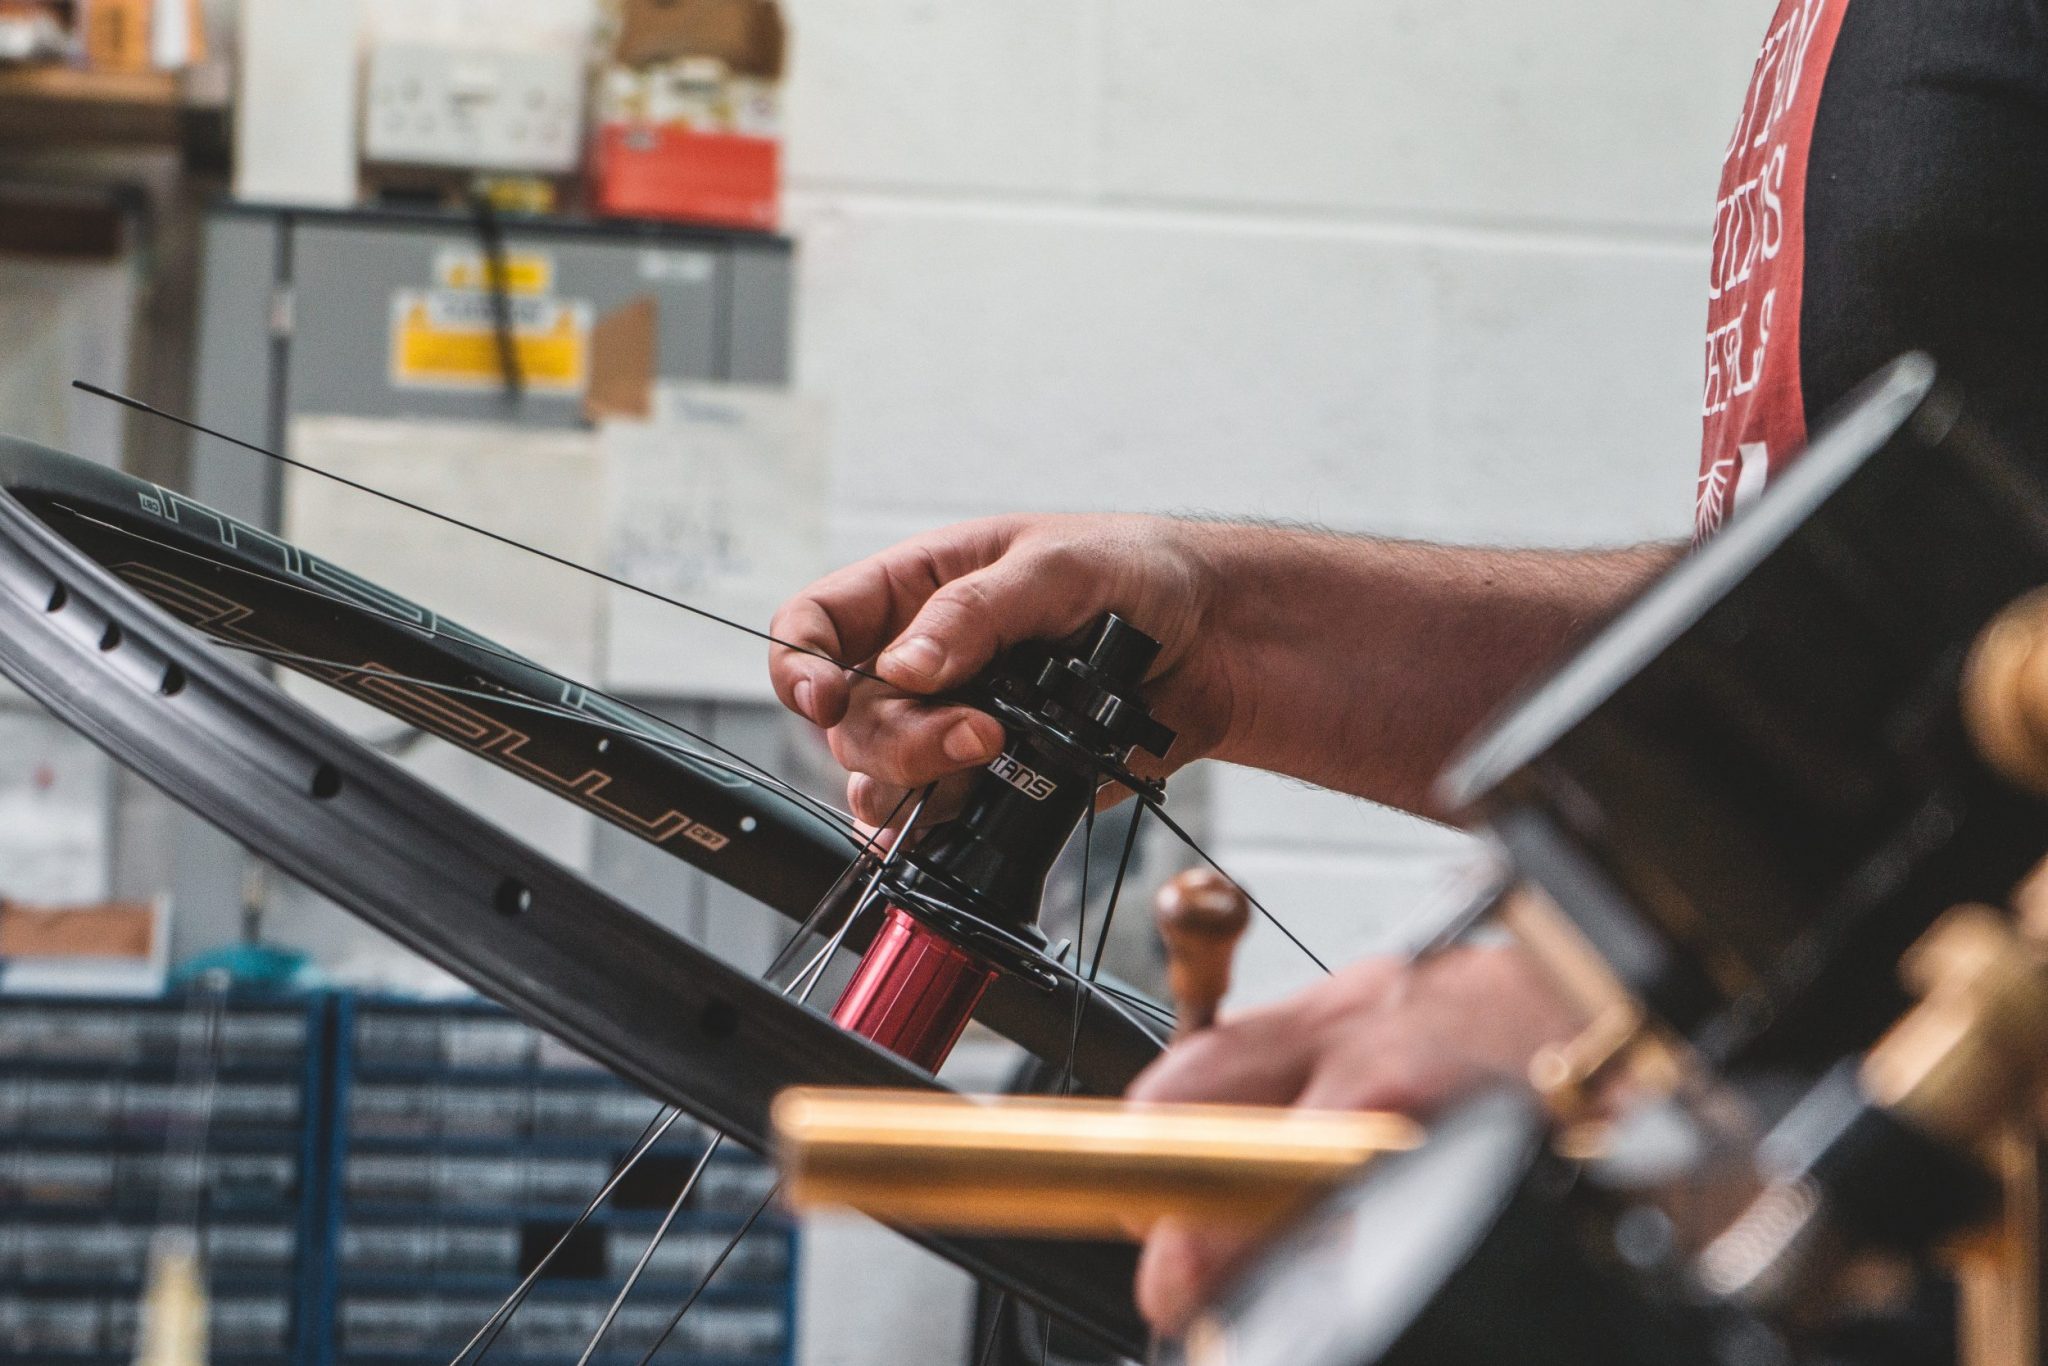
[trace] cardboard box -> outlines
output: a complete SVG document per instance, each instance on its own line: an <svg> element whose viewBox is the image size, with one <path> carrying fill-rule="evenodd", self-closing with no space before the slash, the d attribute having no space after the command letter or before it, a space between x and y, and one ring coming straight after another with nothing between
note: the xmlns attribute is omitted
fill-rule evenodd
<svg viewBox="0 0 2048 1366"><path fill-rule="evenodd" d="M600 80L592 183L594 207L603 214L772 230L779 220L780 142L780 82L786 55L787 35L779 6L772 0L624 0L613 62Z"/></svg>
<svg viewBox="0 0 2048 1366"><path fill-rule="evenodd" d="M152 70L152 38L153 0L90 0L83 12L84 50L88 67L99 72L133 74Z"/></svg>
<svg viewBox="0 0 2048 1366"><path fill-rule="evenodd" d="M785 62L786 32L781 12L774 0L625 0L614 60L625 67L640 67L688 58L712 58L721 61L734 74L779 81Z"/></svg>

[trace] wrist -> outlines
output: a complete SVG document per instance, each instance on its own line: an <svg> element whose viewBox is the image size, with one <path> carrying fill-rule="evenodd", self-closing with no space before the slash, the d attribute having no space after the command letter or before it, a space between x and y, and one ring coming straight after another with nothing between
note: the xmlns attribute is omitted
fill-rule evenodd
<svg viewBox="0 0 2048 1366"><path fill-rule="evenodd" d="M1325 606L1332 550L1366 544L1313 531L1238 523L1191 520L1176 523L1180 543L1197 583L1199 654L1206 663L1216 701L1216 733L1208 755L1226 762L1300 774L1303 746L1318 730L1312 715L1325 700L1305 681L1326 668L1333 651Z"/></svg>

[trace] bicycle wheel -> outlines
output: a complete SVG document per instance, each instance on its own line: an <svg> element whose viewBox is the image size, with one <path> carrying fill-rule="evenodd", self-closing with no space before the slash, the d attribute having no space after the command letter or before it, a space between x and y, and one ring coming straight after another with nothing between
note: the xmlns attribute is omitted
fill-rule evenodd
<svg viewBox="0 0 2048 1366"><path fill-rule="evenodd" d="M795 918L809 918L861 869L861 843L805 797L694 745L689 736L547 671L311 555L163 489L30 443L0 441L0 671L111 755L302 881L673 1106L752 1147L765 1143L770 1100L789 1084L936 1085L930 1076L681 941L424 785L221 653L223 645L303 671L575 801ZM1070 970L1041 977L1002 972L983 998L979 1018L1046 1058L1067 1058L1079 1086L1114 1091L1158 1049L1156 1033L1109 993ZM1128 1249L923 1238L934 1249L1123 1352L1139 1352L1144 1338L1128 1300Z"/></svg>

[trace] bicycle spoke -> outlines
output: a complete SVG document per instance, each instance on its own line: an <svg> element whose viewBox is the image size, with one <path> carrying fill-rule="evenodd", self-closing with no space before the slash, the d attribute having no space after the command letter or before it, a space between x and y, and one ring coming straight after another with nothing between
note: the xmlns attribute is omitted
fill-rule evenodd
<svg viewBox="0 0 2048 1366"><path fill-rule="evenodd" d="M155 407L140 400L79 380L72 380L72 387L263 456L280 464L313 475L534 556L613 586L773 644L829 663L876 682L884 682L869 670L832 659L825 653L783 639L764 631L568 558L313 465L292 458Z"/></svg>
<svg viewBox="0 0 2048 1366"><path fill-rule="evenodd" d="M571 1238L591 1217L644 1154L657 1142L680 1115L680 1111L666 1107L657 1125L651 1124L634 1149L613 1173L603 1187L478 1332L453 1360L450 1366L460 1366L472 1349L478 1349L479 1356L494 1343L504 1325L523 1303L550 1264ZM855 905L815 961L828 961L875 892L882 873L903 842L901 832ZM712 1154L725 1139L725 1134L715 1133L711 1137L706 1153L692 1173L677 1200L677 1209L695 1186ZM783 990L786 996L796 991L798 1004L806 1003L816 983L816 976L798 992L800 977ZM797 932L796 939L805 934L817 915L826 911L839 886L835 884L817 910ZM615 1308L605 1321L607 1326L616 1313ZM651 1245L641 1262L653 1254ZM661 1227L664 1234L669 1223L666 1219ZM662 1234L658 1233L654 1241L658 1245ZM849 865L849 874L858 865Z"/></svg>
<svg viewBox="0 0 2048 1366"><path fill-rule="evenodd" d="M1012 1298L1009 1291L998 1291L991 1315L990 1328L975 1366L988 1366L993 1357L996 1345L1001 1336L1005 1316L1012 1308Z"/></svg>
<svg viewBox="0 0 2048 1366"><path fill-rule="evenodd" d="M451 1366L462 1366L473 1350L480 1359L490 1348L557 1256L651 1148L664 1136L681 1115L681 1110L665 1105L643 1131L635 1145L616 1167L602 1187L451 1361Z"/></svg>
<svg viewBox="0 0 2048 1366"><path fill-rule="evenodd" d="M461 1366L470 1351L487 1352L570 1237L587 1222L628 1172L681 1114L671 1108L652 1136L647 1134L565 1232L450 1364ZM806 1005L834 953L879 891L880 880L894 862L908 832L933 790L927 787L905 825L871 875L858 900L818 954L781 991ZM727 1136L714 1132L701 1156L576 1364L585 1366L643 1274L667 1232ZM816 913L792 937L792 944L808 932ZM818 909L824 912L840 886L836 883Z"/></svg>
<svg viewBox="0 0 2048 1366"><path fill-rule="evenodd" d="M1098 980L1093 987L1115 1000L1140 1012L1153 1022L1163 1025L1170 1031L1178 1019L1172 1011L1142 996L1102 983Z"/></svg>
<svg viewBox="0 0 2048 1366"><path fill-rule="evenodd" d="M159 1231L185 1227L197 1236L203 1222L209 1190L204 1176L221 1068L221 1039L226 1009L227 988L218 973L208 972L194 987L199 996L179 1017L180 1036L173 1074L181 1094L198 1082L198 1103L189 1116L181 1103L174 1109L166 1137L166 1179L158 1198ZM196 1039L185 1037L186 1021L197 1023Z"/></svg>
<svg viewBox="0 0 2048 1366"><path fill-rule="evenodd" d="M780 1192L781 1184L779 1180L756 1206L721 1250L647 1350L639 1359L637 1366L648 1366L701 1297L724 1264Z"/></svg>
<svg viewBox="0 0 2048 1366"><path fill-rule="evenodd" d="M783 989L785 993L801 984L799 1003L807 1002L830 962L855 925L880 893L882 879L895 865L912 830L935 789L935 784L924 789L903 825L897 832L887 852L869 877L868 882L856 904L830 939L792 981L791 987ZM897 810L903 805L899 799Z"/></svg>
<svg viewBox="0 0 2048 1366"><path fill-rule="evenodd" d="M1141 805L1132 812L1105 911L1104 921L1088 972L1088 981L1099 986L1099 975L1103 955L1129 867L1133 857L1141 820L1147 809Z"/></svg>
<svg viewBox="0 0 2048 1366"><path fill-rule="evenodd" d="M724 1134L713 1137L662 1219L649 1242L607 1309L595 1331L574 1366L587 1366L631 1294L637 1286L675 1220L680 1214L724 1140Z"/></svg>
<svg viewBox="0 0 2048 1366"><path fill-rule="evenodd" d="M762 979L772 984L777 981L805 942L816 933L835 903L862 868L861 860L874 855L880 837L912 796L907 789L899 798L883 825L865 836L861 851L838 876L817 905L783 946L762 974ZM828 937L829 948L835 950L860 914L874 881L870 879L869 887L856 898L857 903L838 931ZM901 834L884 857L884 868L901 841ZM810 963L797 973L798 980L810 969Z"/></svg>
<svg viewBox="0 0 2048 1366"><path fill-rule="evenodd" d="M1084 809L1081 836L1081 863L1076 930L1074 944L1075 965L1078 972L1086 946L1089 875L1092 862L1095 811L1092 804ZM1085 991L1076 990L1069 1043L1056 1091L1063 1096L1070 1093L1081 1028L1088 996Z"/></svg>
<svg viewBox="0 0 2048 1366"><path fill-rule="evenodd" d="M1138 800L1160 820L1162 824L1207 866L1228 879L1231 875L1176 821L1166 812L1162 800L1141 790L1136 795ZM1312 950L1250 892L1237 884L1253 908L1319 969L1327 975L1332 971L1328 964Z"/></svg>
<svg viewBox="0 0 2048 1366"><path fill-rule="evenodd" d="M1096 945L1085 978L1086 990L1077 990L1066 1066L1059 1090L1061 1094L1071 1094L1075 1065L1086 1007L1094 990L1103 990L1098 981L1101 963L1127 873L1134 853L1139 824L1145 808L1140 807L1132 815L1119 856ZM1076 940L1076 962L1078 966L1085 939L1087 861L1084 854L1082 886L1082 917ZM1093 837L1092 811L1085 825L1087 835Z"/></svg>

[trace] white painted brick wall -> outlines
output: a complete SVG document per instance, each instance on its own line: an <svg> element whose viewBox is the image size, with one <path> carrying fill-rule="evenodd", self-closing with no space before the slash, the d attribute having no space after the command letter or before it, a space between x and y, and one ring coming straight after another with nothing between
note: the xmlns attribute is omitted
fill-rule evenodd
<svg viewBox="0 0 2048 1366"><path fill-rule="evenodd" d="M1109 0L1104 6L1103 185L1122 196L1412 216L1420 221L1539 222L1568 228L1592 224L1698 232L1768 6L1743 2L1688 5L1662 0L1206 0Z"/></svg>
<svg viewBox="0 0 2048 1366"><path fill-rule="evenodd" d="M1638 0L1207 0L788 0L794 32L790 225L801 240L798 381L830 402L834 423L833 551L844 559L955 518L1017 508L1192 510L1314 519L1342 528L1469 542L1593 545L1684 535L1689 526L1706 240L1720 157L1770 5L1764 0L1694 7ZM1228 771L1212 782L1208 829L1218 855L1322 951L1340 957L1387 945L1411 905L1461 853L1459 837L1334 796ZM1276 936L1249 947L1242 997L1265 998L1302 978Z"/></svg>
<svg viewBox="0 0 2048 1366"><path fill-rule="evenodd" d="M1089 55L1097 40L1099 0L792 0L787 6L797 57L790 85L790 171L801 183L886 188L898 193L960 191L1028 195L1072 193L1082 186L1094 138L1090 115L1096 95Z"/></svg>

